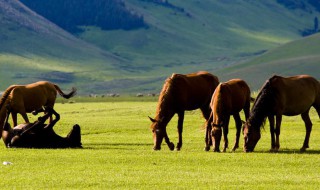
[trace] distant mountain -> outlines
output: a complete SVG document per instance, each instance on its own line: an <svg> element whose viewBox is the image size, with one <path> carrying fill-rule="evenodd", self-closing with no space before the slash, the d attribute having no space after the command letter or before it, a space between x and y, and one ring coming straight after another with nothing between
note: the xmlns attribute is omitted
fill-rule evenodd
<svg viewBox="0 0 320 190"><path fill-rule="evenodd" d="M119 29L130 30L139 28L143 27L147 27L144 21L142 16L138 15L127 9L123 1L117 0L48 0L19 0L34 11L43 16L52 22L56 24L62 28L72 33L76 33L81 32L81 28L78 28L78 26L95 26L99 27L104 30L112 30Z"/></svg>
<svg viewBox="0 0 320 190"><path fill-rule="evenodd" d="M161 89L163 81L174 72L179 73L186 73L202 70L207 70L217 75L222 81L231 78L243 78L248 79L253 88L259 88L260 82L273 73L284 73L290 66L291 73L314 73L307 67L303 67L293 64L296 60L302 59L311 49L299 46L293 49L303 54L292 54L290 47L294 45L294 41L306 40L302 36L302 32L316 28L315 19L320 15L315 1L285 0L256 1L248 0L221 1L215 0L196 0L192 1L180 0L94 0L90 1L78 0L20 0L0 0L0 6L0 91L13 83L23 84L39 80L50 80L58 83L65 87L77 86L80 94L117 92L115 93L157 92ZM266 61L263 67L260 61L255 61L274 52L281 51L283 45L289 48L283 51L294 57L286 59L287 67L276 67L273 63L284 60L279 54L274 54L274 61ZM112 22L104 26L100 23L101 19L106 23ZM110 7L116 7L115 12L111 11ZM127 23L141 23L134 26ZM313 62L311 58L305 61Z"/></svg>

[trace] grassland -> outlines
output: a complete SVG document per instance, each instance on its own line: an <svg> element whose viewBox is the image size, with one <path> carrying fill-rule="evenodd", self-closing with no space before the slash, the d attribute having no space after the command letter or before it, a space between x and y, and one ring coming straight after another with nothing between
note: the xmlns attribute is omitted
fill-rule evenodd
<svg viewBox="0 0 320 190"><path fill-rule="evenodd" d="M300 117L284 117L281 136L281 151L277 153L269 153L270 141L268 126L262 133L262 137L253 153L243 153L241 148L233 153L229 152L225 153L204 152L203 126L204 122L199 111L186 112L183 135L184 143L181 152L171 151L163 144L161 151L153 151L152 135L149 128L150 122L146 116L154 116L157 101L151 99L143 101L136 99L120 99L116 100L109 99L88 102L75 99L76 103L57 103L55 108L61 114L61 119L55 128L56 132L63 136L67 135L73 124L78 123L81 127L83 149L7 149L0 145L0 161L10 161L13 165L0 165L1 188L6 189L149 189L153 188L162 189L317 189L320 184L320 156L320 138L319 119L314 110L312 110L313 131L311 135L310 148L306 153L300 153L299 149L302 145L305 133L305 129ZM177 142L176 125L177 119L175 116L167 128L169 136L173 142ZM229 140L232 145L234 141L235 131L233 120L230 124ZM241 146L244 144L241 136Z"/></svg>

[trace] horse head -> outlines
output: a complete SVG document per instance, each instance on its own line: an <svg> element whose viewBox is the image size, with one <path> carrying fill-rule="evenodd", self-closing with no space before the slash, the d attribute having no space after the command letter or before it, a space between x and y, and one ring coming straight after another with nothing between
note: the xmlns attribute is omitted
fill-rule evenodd
<svg viewBox="0 0 320 190"><path fill-rule="evenodd" d="M175 149L174 148L174 144L170 142L168 137L167 134L166 129L162 123L160 118L160 120L152 119L154 118L149 117L150 121L152 122L151 127L153 135L154 146L153 149L156 150L160 150L163 139L164 138L170 149L171 150Z"/></svg>
<svg viewBox="0 0 320 190"><path fill-rule="evenodd" d="M212 139L214 150L214 152L220 152L219 146L220 148L220 143L222 135L222 130L223 124L212 124L212 128L211 133Z"/></svg>
<svg viewBox="0 0 320 190"><path fill-rule="evenodd" d="M260 131L260 127L256 127L252 126L250 122L247 121L244 125L243 129L244 141L244 151L247 152L253 152L254 149L261 136Z"/></svg>

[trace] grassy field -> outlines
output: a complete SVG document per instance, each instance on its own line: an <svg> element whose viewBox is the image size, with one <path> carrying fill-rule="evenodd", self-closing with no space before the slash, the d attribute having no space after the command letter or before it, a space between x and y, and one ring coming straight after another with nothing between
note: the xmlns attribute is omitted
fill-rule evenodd
<svg viewBox="0 0 320 190"><path fill-rule="evenodd" d="M154 116L157 103L152 99L145 101L113 101L107 98L103 101L93 102L57 103L55 109L61 114L61 120L55 127L56 132L65 137L74 123L78 123L81 127L83 149L10 149L0 146L0 161L10 161L12 165L0 165L1 188L6 189L141 189L278 189L317 189L320 184L320 137L319 119L314 110L312 110L313 131L311 135L310 148L306 153L299 153L299 149L302 145L305 133L305 129L300 117L284 117L281 136L281 151L277 153L269 153L270 144L269 129L267 125L254 153L245 153L240 149L233 153L229 152L225 153L204 152L204 132L203 128L204 120L199 111L186 112L183 137L184 143L181 152L171 151L163 144L161 151L152 151L153 144L151 132L149 128L150 122L146 116ZM174 117L167 128L169 136L173 142L177 143L177 136L176 129L177 117ZM234 122L231 120L229 136L230 146L234 143L235 131ZM240 147L243 145L243 139L241 135Z"/></svg>

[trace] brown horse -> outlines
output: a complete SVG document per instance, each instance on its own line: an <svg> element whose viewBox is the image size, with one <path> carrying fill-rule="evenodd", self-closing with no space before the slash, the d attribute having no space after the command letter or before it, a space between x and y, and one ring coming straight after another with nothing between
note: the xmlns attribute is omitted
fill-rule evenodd
<svg viewBox="0 0 320 190"><path fill-rule="evenodd" d="M320 118L320 83L313 77L306 75L295 76L286 78L279 76L274 76L267 80L258 95L251 111L248 119L244 126L244 152L252 152L261 136L260 129L263 125L267 117L270 123L271 143L271 151L277 151L280 147L279 139L281 122L282 120L282 115L293 116L301 114L302 120L304 121L306 129L306 135L301 151L305 151L309 146L309 139L312 127L312 123L309 116L309 111L312 106L316 109ZM274 129L275 120L274 115L276 118L276 129Z"/></svg>
<svg viewBox="0 0 320 190"><path fill-rule="evenodd" d="M210 104L212 112L208 121L207 127L210 128L206 131L211 131L212 140L213 144L213 150L216 152L220 152L219 148L223 129L224 141L224 145L223 152L225 152L228 147L228 137L227 139L228 131L228 127L231 114L235 120L236 126L236 140L232 151L235 151L239 146L239 138L240 136L242 123L239 112L242 110L244 110L246 120L249 116L251 96L250 98L250 89L246 82L240 79L233 79L224 83L220 83L217 87L214 93ZM210 142L207 138L206 147L207 152L210 148Z"/></svg>
<svg viewBox="0 0 320 190"><path fill-rule="evenodd" d="M45 106L53 108L56 98L57 92L63 97L67 99L75 95L77 89L73 88L69 94L64 94L58 86L52 83L45 81L40 81L38 82L26 85L13 85L6 89L0 101L0 134L1 134L4 121L6 114L6 106L10 104L12 118L13 120L13 125L16 126L17 124L17 113L20 113L26 122L29 123L29 120L26 113L29 113L35 110L38 110Z"/></svg>
<svg viewBox="0 0 320 190"><path fill-rule="evenodd" d="M178 137L177 150L180 150L182 146L182 134L184 115L185 110L194 110L200 108L204 117L206 120L209 118L211 111L209 104L213 93L216 87L220 83L217 77L207 72L201 71L202 72L193 73L185 75L179 74L173 74L169 79L168 77L164 85L160 94L155 119L149 117L152 122L151 128L153 133L154 146L153 150L160 150L163 137L165 140L171 151L174 149L174 144L170 141L166 131L166 127L169 122L176 112L178 115Z"/></svg>

